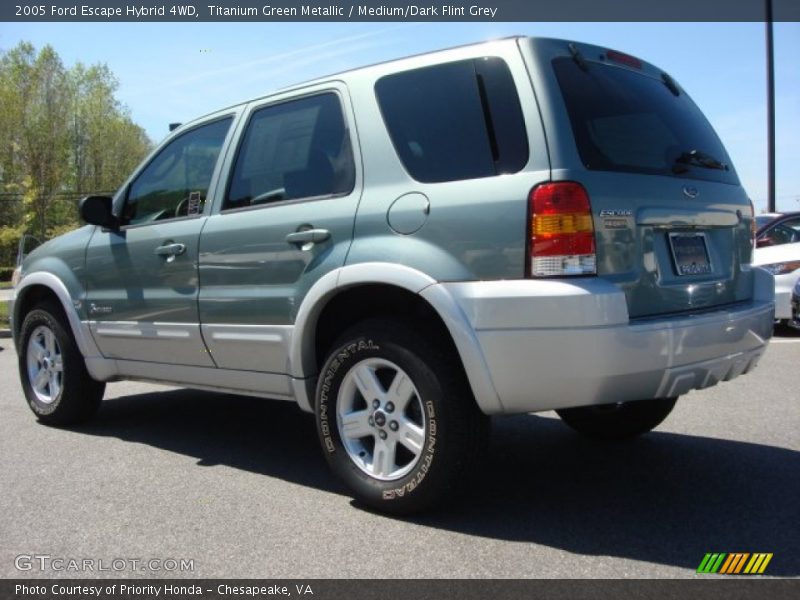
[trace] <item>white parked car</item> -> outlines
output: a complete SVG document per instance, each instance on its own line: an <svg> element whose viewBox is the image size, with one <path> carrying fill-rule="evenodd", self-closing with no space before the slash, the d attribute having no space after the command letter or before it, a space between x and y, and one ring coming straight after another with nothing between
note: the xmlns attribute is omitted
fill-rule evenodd
<svg viewBox="0 0 800 600"><path fill-rule="evenodd" d="M772 273L775 279L775 319L788 322L792 317L791 302L792 290L795 284L800 278L800 212L775 215L761 215L757 217L758 230L756 236L756 246L753 263L766 269Z"/></svg>

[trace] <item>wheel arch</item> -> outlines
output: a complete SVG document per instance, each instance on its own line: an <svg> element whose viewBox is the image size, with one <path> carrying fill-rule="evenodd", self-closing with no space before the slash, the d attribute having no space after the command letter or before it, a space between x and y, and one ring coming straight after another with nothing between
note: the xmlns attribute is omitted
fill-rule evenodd
<svg viewBox="0 0 800 600"><path fill-rule="evenodd" d="M25 276L15 291L15 296L13 314L13 332L15 341L19 342L19 336L25 315L35 306L47 300L52 300L60 307L78 347L84 357L98 356L99 352L88 328L81 320L77 312L75 303L65 283L54 274L46 272L35 272Z"/></svg>
<svg viewBox="0 0 800 600"><path fill-rule="evenodd" d="M303 410L312 412L316 381L322 358L320 354L344 329L360 320L389 312L400 304L408 315L429 319L445 333L457 354L479 407L487 414L502 412L502 408L479 344L474 332L461 308L449 292L428 275L409 267L390 263L363 263L343 267L320 278L308 292L299 308L290 345L289 370L294 382L294 390L298 403ZM363 302L368 295L371 303L362 311L354 308L359 302ZM330 327L332 316L337 323L338 327ZM344 315L344 319L335 319Z"/></svg>

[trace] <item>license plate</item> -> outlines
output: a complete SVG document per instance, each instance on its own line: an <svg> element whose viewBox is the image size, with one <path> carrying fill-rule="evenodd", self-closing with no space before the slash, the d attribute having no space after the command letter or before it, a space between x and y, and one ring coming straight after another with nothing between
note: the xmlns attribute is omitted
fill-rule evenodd
<svg viewBox="0 0 800 600"><path fill-rule="evenodd" d="M669 233L669 242L678 275L697 275L710 274L712 269L707 247L707 241L704 233Z"/></svg>

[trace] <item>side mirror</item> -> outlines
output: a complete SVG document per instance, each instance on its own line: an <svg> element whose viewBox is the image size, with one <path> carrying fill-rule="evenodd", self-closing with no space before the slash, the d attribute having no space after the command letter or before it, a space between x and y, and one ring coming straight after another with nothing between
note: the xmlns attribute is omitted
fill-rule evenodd
<svg viewBox="0 0 800 600"><path fill-rule="evenodd" d="M25 234L19 239L16 266L20 266L27 255L42 243L34 236L29 234Z"/></svg>
<svg viewBox="0 0 800 600"><path fill-rule="evenodd" d="M764 237L756 240L756 248L766 247L774 245L774 241L772 238L768 237Z"/></svg>
<svg viewBox="0 0 800 600"><path fill-rule="evenodd" d="M105 196L87 196L80 201L79 210L81 216L86 223L103 227L115 231L119 230L119 220L112 213L112 198Z"/></svg>

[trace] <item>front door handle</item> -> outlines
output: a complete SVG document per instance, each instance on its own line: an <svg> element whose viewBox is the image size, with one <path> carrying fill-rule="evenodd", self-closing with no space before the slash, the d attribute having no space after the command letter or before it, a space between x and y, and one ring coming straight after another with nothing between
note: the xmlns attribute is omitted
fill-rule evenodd
<svg viewBox="0 0 800 600"><path fill-rule="evenodd" d="M175 243L169 242L157 247L153 250L156 255L162 256L167 258L167 262L172 262L176 256L183 254L186 250L186 245L182 243Z"/></svg>
<svg viewBox="0 0 800 600"><path fill-rule="evenodd" d="M301 244L301 245L318 243L326 240L331 237L330 231L323 229L306 229L288 234L285 239L289 244Z"/></svg>

